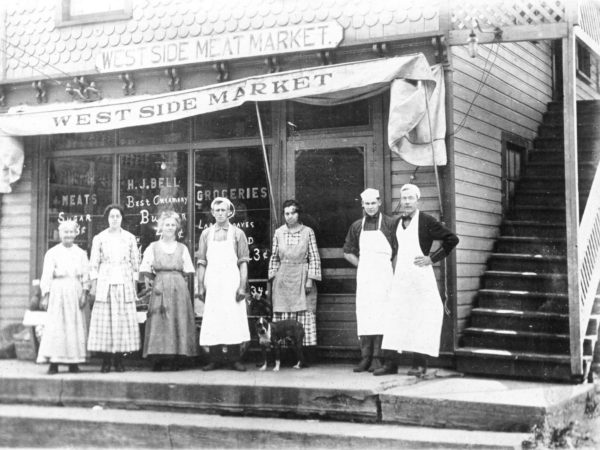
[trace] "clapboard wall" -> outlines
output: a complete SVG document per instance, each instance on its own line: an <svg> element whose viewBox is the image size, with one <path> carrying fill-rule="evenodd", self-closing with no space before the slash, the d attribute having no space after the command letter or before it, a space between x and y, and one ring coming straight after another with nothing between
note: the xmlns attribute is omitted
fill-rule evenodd
<svg viewBox="0 0 600 450"><path fill-rule="evenodd" d="M461 240L457 250L457 332L462 330L470 314L481 277L497 236L502 217L501 182L502 134L507 132L530 141L534 139L548 103L552 100L552 64L551 45L546 42L483 45L479 47L479 57L470 58L464 46L453 47L453 63L455 176L456 204L456 230Z"/></svg>
<svg viewBox="0 0 600 450"><path fill-rule="evenodd" d="M0 324L0 328L10 323L20 322L29 303L31 277L30 268L33 218L32 209L32 159L30 155L26 155L22 177L12 185L13 192L6 194L0 194Z"/></svg>

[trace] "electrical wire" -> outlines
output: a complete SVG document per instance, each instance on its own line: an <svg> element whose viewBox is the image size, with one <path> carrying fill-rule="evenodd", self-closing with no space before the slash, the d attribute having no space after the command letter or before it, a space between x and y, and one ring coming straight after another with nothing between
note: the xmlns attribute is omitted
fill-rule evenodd
<svg viewBox="0 0 600 450"><path fill-rule="evenodd" d="M36 55L27 51L21 47L1 37L0 36L0 41L8 46L11 46L20 51L25 55L35 58L45 66L47 66L61 73L69 78L74 78L75 76L66 72L58 67L43 59ZM0 51L4 53L9 57L14 58L23 63L42 74L48 79L53 81L59 85L64 85L62 82L33 66L29 62L22 59L18 57L14 54L10 54L1 46Z"/></svg>
<svg viewBox="0 0 600 450"><path fill-rule="evenodd" d="M479 84L474 96L470 103L468 108L463 118L457 127L451 135L455 135L464 128L470 112L473 106L488 78L494 65L500 49L500 44L496 42L496 49L494 50L490 49L483 68L482 76L479 82ZM494 54L494 58L490 61L492 53ZM487 66L489 61L490 64L489 69Z"/></svg>

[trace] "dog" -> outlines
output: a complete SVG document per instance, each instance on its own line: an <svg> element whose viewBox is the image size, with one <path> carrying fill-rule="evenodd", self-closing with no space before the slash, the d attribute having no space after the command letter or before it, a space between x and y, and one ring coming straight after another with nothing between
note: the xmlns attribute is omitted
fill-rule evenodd
<svg viewBox="0 0 600 450"><path fill-rule="evenodd" d="M305 334L302 324L295 320L285 320L277 322L269 322L265 317L260 317L256 323L257 334L259 339L259 345L261 346L264 364L258 369L262 371L266 370L268 361L267 357L267 353L270 348L274 348L275 358L275 366L273 371L279 371L281 359L281 345L284 341L294 348L298 362L293 367L297 370L307 366L304 360L303 347L303 341Z"/></svg>

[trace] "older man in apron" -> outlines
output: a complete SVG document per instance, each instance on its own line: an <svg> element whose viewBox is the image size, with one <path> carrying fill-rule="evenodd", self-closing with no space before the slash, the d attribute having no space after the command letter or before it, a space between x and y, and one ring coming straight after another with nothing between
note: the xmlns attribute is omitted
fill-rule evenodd
<svg viewBox="0 0 600 450"><path fill-rule="evenodd" d="M240 361L242 354L242 344L250 340L245 300L247 280L247 266L249 259L248 243L244 232L229 222L229 218L235 214L232 203L226 198L219 197L214 199L211 205L211 212L217 221L214 225L204 230L201 236L197 253L198 261L198 296L205 304L199 343L208 352L210 361L202 370L215 370L223 360L227 361L232 369L240 371L246 370Z"/></svg>
<svg viewBox="0 0 600 450"><path fill-rule="evenodd" d="M398 351L413 353L413 367L408 371L410 375L422 376L427 370L426 355L437 357L439 353L440 338L444 312L432 264L445 258L459 242L458 237L432 216L419 211L418 206L420 191L416 185L407 184L400 188L402 215L398 221L395 234L398 244L398 249L388 309L384 315L386 319L383 342L383 348L393 352L386 360L384 367L378 371L376 375L395 373L395 357ZM434 240L442 241L440 248L434 252L429 253Z"/></svg>
<svg viewBox="0 0 600 450"><path fill-rule="evenodd" d="M344 258L357 267L356 312L358 334L361 352L361 359L359 364L354 368L354 372L373 371L381 369L382 359L382 345L384 317L393 275L392 262L396 250L396 246L393 232L394 226L394 220L380 212L381 203L378 190L369 188L361 193L362 206L365 213L363 218L358 220L352 224L348 232L344 246Z"/></svg>

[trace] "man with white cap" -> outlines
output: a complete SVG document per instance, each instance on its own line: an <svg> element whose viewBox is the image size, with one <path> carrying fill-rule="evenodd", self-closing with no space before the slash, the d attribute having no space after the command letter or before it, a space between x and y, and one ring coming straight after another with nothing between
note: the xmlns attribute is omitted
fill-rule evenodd
<svg viewBox="0 0 600 450"><path fill-rule="evenodd" d="M381 369L383 354L381 349L383 330L384 317L393 275L392 260L395 256L396 246L394 235L394 219L385 215L380 212L381 202L378 190L369 188L361 192L361 201L364 212L363 218L356 221L352 224L348 232L343 249L345 259L357 267L356 309L357 327L361 351L361 359L359 364L354 368L354 372L373 371Z"/></svg>
<svg viewBox="0 0 600 450"><path fill-rule="evenodd" d="M401 216L396 223L395 235L398 247L388 309L383 316L386 320L384 331L383 348L387 350L384 367L374 373L380 375L397 373L397 351L413 352L413 363L408 375L423 376L427 369L426 355L438 357L443 315L443 307L432 265L446 257L459 242L458 237L435 218L419 210L420 189L414 184L405 184L400 191ZM441 241L441 246L431 254L431 248L434 240Z"/></svg>
<svg viewBox="0 0 600 450"><path fill-rule="evenodd" d="M198 287L197 297L205 303L204 311L200 334L200 344L209 354L210 363L202 368L206 371L216 369L221 362L226 361L233 370L246 371L245 367L240 363L244 345L250 338L245 301L249 258L249 251L247 239L243 231L229 222L230 217L235 215L234 207L226 197L216 197L211 204L211 212L216 221L214 225L204 230L201 234L197 253L198 263L197 275Z"/></svg>

